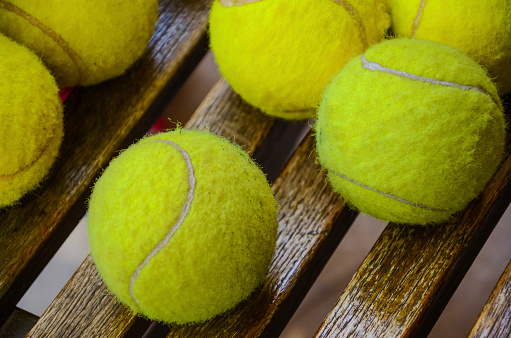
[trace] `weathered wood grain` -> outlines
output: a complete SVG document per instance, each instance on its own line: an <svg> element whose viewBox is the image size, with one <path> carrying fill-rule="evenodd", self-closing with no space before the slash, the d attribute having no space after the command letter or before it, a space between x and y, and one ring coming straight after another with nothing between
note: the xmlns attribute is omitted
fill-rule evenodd
<svg viewBox="0 0 511 338"><path fill-rule="evenodd" d="M279 227L276 253L272 262L264 285L253 293L251 297L232 310L201 325L172 326L168 337L256 337L260 336L277 337L285 326L319 273L353 221L355 214L351 212L329 187L323 172L321 171L314 155L314 139L310 136L304 140L274 185L273 189L280 207L279 214Z"/></svg>
<svg viewBox="0 0 511 338"><path fill-rule="evenodd" d="M427 336L435 322L510 202L511 190L511 157L508 149L506 160L480 197L469 205L467 209L448 224L423 227L389 224L341 296L335 307L327 317L315 337L339 336L382 337Z"/></svg>
<svg viewBox="0 0 511 338"><path fill-rule="evenodd" d="M207 26L209 0L160 0L160 17L146 53L125 75L96 86L75 89L65 103L65 136L58 160L49 176L39 189L23 198L20 205L0 211L0 323L5 321L22 295L85 213L85 202L92 182L116 151L142 136L156 120L166 105L207 50Z"/></svg>
<svg viewBox="0 0 511 338"><path fill-rule="evenodd" d="M97 273L92 259L88 257L62 291L45 312L28 336L33 337L73 336L88 337L120 337L141 332L149 326L149 322L143 320L137 317L126 307L115 301L115 297L111 295ZM259 148L273 125L273 119L263 114L247 104L238 96L234 94L225 80L220 80L215 86L188 123L186 128L195 129L207 129L236 142L250 152L254 151Z"/></svg>
<svg viewBox="0 0 511 338"><path fill-rule="evenodd" d="M511 262L510 262L496 285L487 303L484 307L476 323L470 332L469 337L511 337Z"/></svg>

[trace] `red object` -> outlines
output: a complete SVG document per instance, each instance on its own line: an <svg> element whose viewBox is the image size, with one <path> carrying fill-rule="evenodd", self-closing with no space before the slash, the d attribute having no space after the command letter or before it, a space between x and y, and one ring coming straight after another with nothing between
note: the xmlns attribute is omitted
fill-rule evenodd
<svg viewBox="0 0 511 338"><path fill-rule="evenodd" d="M164 131L169 128L167 127L166 127L164 118L159 118L149 131L149 134L153 134Z"/></svg>
<svg viewBox="0 0 511 338"><path fill-rule="evenodd" d="M67 98L74 88L75 87L66 87L68 88L64 88L60 89L60 97L62 102L64 102Z"/></svg>

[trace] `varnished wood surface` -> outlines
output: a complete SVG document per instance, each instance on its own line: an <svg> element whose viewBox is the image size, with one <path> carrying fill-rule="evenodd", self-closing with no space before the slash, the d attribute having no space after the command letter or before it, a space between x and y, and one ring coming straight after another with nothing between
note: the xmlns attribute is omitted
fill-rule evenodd
<svg viewBox="0 0 511 338"><path fill-rule="evenodd" d="M24 198L19 206L0 211L0 324L7 318L17 302L84 214L86 197L90 194L90 185L115 152L143 135L160 115L167 103L203 56L207 48L207 37L206 33L209 0L160 0L160 17L146 54L123 76L93 87L75 89L65 104L65 136L58 160L50 175L39 189Z"/></svg>
<svg viewBox="0 0 511 338"><path fill-rule="evenodd" d="M347 287L335 307L326 318L316 336L320 337L339 336L380 337L427 336L435 322L510 202L511 192L511 157L508 149L503 165L479 198L471 203L468 208L448 224L423 227L389 224Z"/></svg>
<svg viewBox="0 0 511 338"><path fill-rule="evenodd" d="M511 337L511 262L510 262L499 280L482 311L477 321L469 335L470 338L481 337Z"/></svg>
<svg viewBox="0 0 511 338"><path fill-rule="evenodd" d="M128 334L135 335L149 326L149 322L136 317L128 308L115 301L115 297L111 295L97 273L92 259L88 257L81 266L70 281L47 309L29 335L31 337L75 336L86 337L122 337ZM273 119L264 115L244 102L233 92L225 81L220 80L188 123L187 128L196 129L208 129L237 143L252 153L259 148L273 125Z"/></svg>

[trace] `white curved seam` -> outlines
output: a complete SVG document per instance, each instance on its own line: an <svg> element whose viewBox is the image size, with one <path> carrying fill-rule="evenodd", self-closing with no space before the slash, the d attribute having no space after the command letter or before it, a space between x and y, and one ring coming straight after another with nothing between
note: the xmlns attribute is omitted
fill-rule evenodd
<svg viewBox="0 0 511 338"><path fill-rule="evenodd" d="M422 0L419 6L419 8L418 12L414 21L414 24L412 30L411 38L414 38L419 25L419 23L423 13L423 9L425 5L426 0Z"/></svg>
<svg viewBox="0 0 511 338"><path fill-rule="evenodd" d="M332 173L340 178L345 180L358 186L365 189L390 198L402 203L406 204L423 209L427 210L445 212L445 209L436 208L426 205L409 201L395 195L379 191L371 187L349 178L342 174L336 172L332 170L328 170Z"/></svg>
<svg viewBox="0 0 511 338"><path fill-rule="evenodd" d="M193 166L189 154L175 142L163 140L156 140L152 142L161 142L169 144L175 147L182 155L187 165L188 173L188 180L189 188L186 201L183 205L181 212L178 218L163 240L161 240L145 258L141 264L136 269L130 278L129 293L136 305L140 307L134 295L134 285L142 270L159 251L164 248L184 221L190 209L194 196L194 191L196 183Z"/></svg>
<svg viewBox="0 0 511 338"><path fill-rule="evenodd" d="M219 3L224 7L241 6L249 3L253 3L258 2L263 0L219 0Z"/></svg>
<svg viewBox="0 0 511 338"><path fill-rule="evenodd" d="M436 85L440 85L458 88L462 90L474 90L479 92L489 97L494 103L498 105L498 104L488 92L478 87L469 85L463 85L455 82L449 81L440 80L417 75L394 69L382 66L382 65L376 62L372 62L367 60L363 54L361 60L363 68L373 71L380 71L397 76L417 81L419 81Z"/></svg>
<svg viewBox="0 0 511 338"><path fill-rule="evenodd" d="M353 19L358 27L359 37L365 51L369 47L368 38L367 40L367 35L364 23L361 17L356 9L349 1L345 0L332 0L335 2L344 7L344 8Z"/></svg>

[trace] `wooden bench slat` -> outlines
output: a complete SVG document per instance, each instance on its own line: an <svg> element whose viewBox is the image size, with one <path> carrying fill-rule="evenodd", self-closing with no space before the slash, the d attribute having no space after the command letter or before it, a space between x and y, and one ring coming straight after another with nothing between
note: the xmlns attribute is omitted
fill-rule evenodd
<svg viewBox="0 0 511 338"><path fill-rule="evenodd" d="M501 277L497 283L481 313L476 323L470 332L469 337L511 337L511 261L507 266Z"/></svg>
<svg viewBox="0 0 511 338"><path fill-rule="evenodd" d="M143 135L161 114L167 103L198 63L207 50L207 28L209 0L189 0L185 1L161 0L160 5L160 17L146 54L123 76L96 86L75 89L65 103L65 136L58 160L50 175L39 189L25 197L19 206L0 211L0 324L6 320L23 294L60 246L85 213L85 201L90 192L91 183L115 152Z"/></svg>
<svg viewBox="0 0 511 338"><path fill-rule="evenodd" d="M425 337L431 329L468 269L498 222L510 202L511 185L509 182L511 174L511 158L508 150L503 164L479 198L471 203L465 212L446 225L421 227L389 224L341 296L335 307L327 317L317 333L316 337L360 335L379 337L420 335Z"/></svg>
<svg viewBox="0 0 511 338"><path fill-rule="evenodd" d="M137 326L136 333L148 327L150 323L137 317L126 307L116 301L115 297L111 295L97 273L93 261L89 256L57 297L48 308L30 333L31 337L57 336L74 334L85 337L121 337L133 331L133 326ZM231 139L246 147L249 152L253 152L259 148L272 126L274 120L266 116L247 104L238 95L234 94L225 80L220 80L215 86L188 123L186 128L205 128Z"/></svg>

